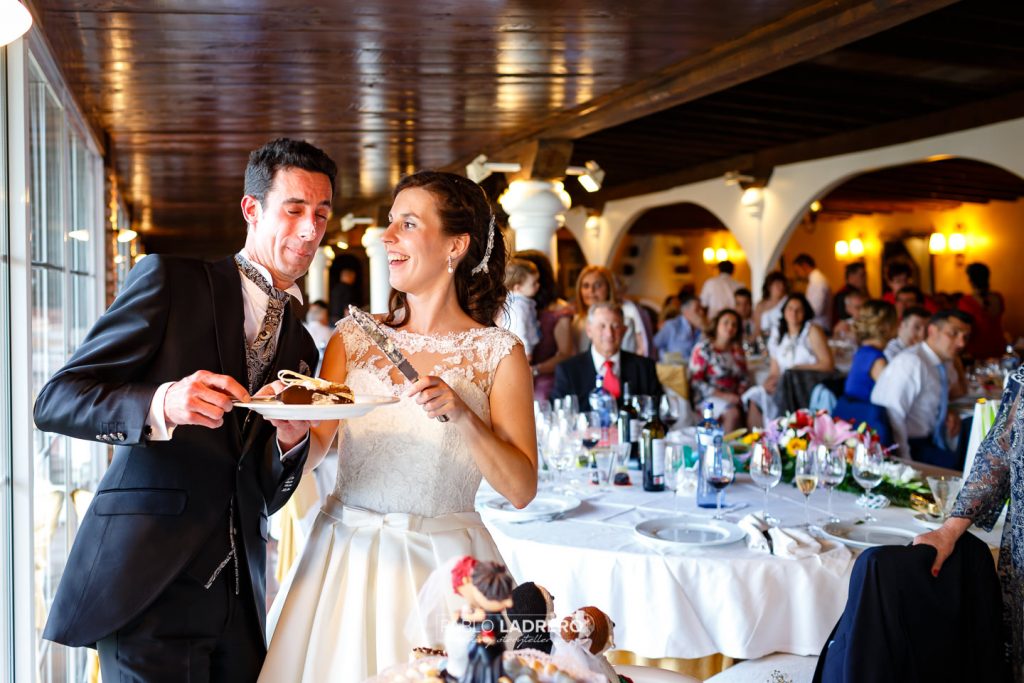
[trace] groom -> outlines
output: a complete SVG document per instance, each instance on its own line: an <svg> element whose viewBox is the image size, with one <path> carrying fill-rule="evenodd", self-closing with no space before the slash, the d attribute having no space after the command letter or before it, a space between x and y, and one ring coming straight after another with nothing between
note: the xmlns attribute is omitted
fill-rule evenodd
<svg viewBox="0 0 1024 683"><path fill-rule="evenodd" d="M69 362L50 379L35 401L34 418L39 429L116 445L112 461L82 522L44 629L44 638L72 646L97 645L104 681L256 681L265 653L265 549L268 515L283 505L296 486L308 451L308 422L264 421L258 414L232 407L232 400L245 400L286 368L308 373L318 360L317 348L288 303L302 298L295 281L305 274L322 240L332 201L337 167L322 151L304 142L279 138L250 154L241 208L247 227L245 246L235 257L212 263L152 255L135 265L121 294L97 322Z"/></svg>

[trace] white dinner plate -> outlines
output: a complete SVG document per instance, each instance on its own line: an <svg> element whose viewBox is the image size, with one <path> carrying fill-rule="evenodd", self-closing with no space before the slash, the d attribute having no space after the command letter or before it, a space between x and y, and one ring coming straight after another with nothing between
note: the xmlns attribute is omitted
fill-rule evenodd
<svg viewBox="0 0 1024 683"><path fill-rule="evenodd" d="M741 528L734 524L720 520L702 520L676 516L648 520L635 525L635 533L646 542L665 547L681 548L713 546L733 543L746 537Z"/></svg>
<svg viewBox="0 0 1024 683"><path fill-rule="evenodd" d="M882 545L907 545L918 535L917 531L900 527L889 526L871 523L860 524L846 523L828 523L821 530L827 538L853 547L864 548Z"/></svg>
<svg viewBox="0 0 1024 683"><path fill-rule="evenodd" d="M379 407L399 402L397 397L376 395L354 394L354 403L344 404L310 405L298 404L287 404L270 401L263 401L247 403L235 403L234 407L250 409L269 419L294 420L333 420L360 417Z"/></svg>
<svg viewBox="0 0 1024 683"><path fill-rule="evenodd" d="M549 493L538 493L532 502L524 508L518 509L503 497L492 497L479 502L478 509L483 512L503 521L516 522L536 521L550 519L579 507L581 503L580 499L572 496Z"/></svg>
<svg viewBox="0 0 1024 683"><path fill-rule="evenodd" d="M938 529L943 523L941 517L934 517L923 512L920 512L914 515L914 519L923 526L930 529Z"/></svg>

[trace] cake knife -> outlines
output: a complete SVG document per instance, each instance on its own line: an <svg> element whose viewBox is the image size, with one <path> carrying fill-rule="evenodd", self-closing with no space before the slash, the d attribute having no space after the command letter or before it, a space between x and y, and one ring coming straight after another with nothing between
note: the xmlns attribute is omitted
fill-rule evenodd
<svg viewBox="0 0 1024 683"><path fill-rule="evenodd" d="M419 380L419 374L393 342L384 332L374 318L369 314L351 304L347 312L361 329L382 352L399 370L411 383ZM449 421L448 415L440 415L435 418L440 422L444 423Z"/></svg>

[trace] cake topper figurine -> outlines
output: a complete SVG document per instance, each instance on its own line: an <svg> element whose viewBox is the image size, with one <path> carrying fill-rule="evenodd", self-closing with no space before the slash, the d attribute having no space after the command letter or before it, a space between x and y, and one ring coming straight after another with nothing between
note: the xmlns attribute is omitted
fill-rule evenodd
<svg viewBox="0 0 1024 683"><path fill-rule="evenodd" d="M597 607L587 606L580 608L562 620L558 639L554 641L555 654L571 660L593 672L605 675L611 683L618 683L621 679L603 654L614 647L614 623L609 616Z"/></svg>
<svg viewBox="0 0 1024 683"><path fill-rule="evenodd" d="M545 588L533 582L526 582L516 587L512 594L513 605L504 612L509 626L510 638L505 642L511 645L513 650L534 649L551 655L552 643L549 627L555 618L554 599Z"/></svg>
<svg viewBox="0 0 1024 683"><path fill-rule="evenodd" d="M501 612L511 607L514 581L504 565L493 562L480 562L467 555L457 562L452 571L453 590L465 599L467 605L460 610L458 621L471 628L475 637L471 637L464 664L453 649L448 647L449 661L445 672L460 683L497 683L503 675L502 656L505 650L505 644L499 633L502 622Z"/></svg>

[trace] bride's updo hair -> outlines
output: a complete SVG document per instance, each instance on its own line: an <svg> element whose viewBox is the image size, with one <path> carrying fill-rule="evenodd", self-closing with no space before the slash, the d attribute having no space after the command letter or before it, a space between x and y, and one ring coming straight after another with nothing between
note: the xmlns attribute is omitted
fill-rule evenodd
<svg viewBox="0 0 1024 683"><path fill-rule="evenodd" d="M495 224L492 244L485 271L471 272L480 264L486 254L493 213L488 198L481 187L467 178L453 173L430 171L421 171L405 177L397 184L393 193L393 199L403 190L410 188L421 188L428 191L435 199L443 233L449 236L468 234L470 239L468 249L456 266L454 281L459 305L474 321L486 326L494 326L496 317L506 298L504 283L506 260L506 247L499 227ZM389 312L385 322L390 325L401 326L410 316L398 314L406 307L406 294L392 289L389 302Z"/></svg>

